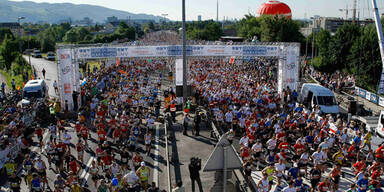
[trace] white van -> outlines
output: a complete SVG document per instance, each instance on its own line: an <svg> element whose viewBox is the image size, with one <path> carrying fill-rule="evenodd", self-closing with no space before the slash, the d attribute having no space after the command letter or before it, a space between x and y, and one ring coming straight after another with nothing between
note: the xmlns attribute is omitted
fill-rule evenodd
<svg viewBox="0 0 384 192"><path fill-rule="evenodd" d="M37 79L39 80L29 80L23 89L23 98L28 99L33 97L34 98L44 98L48 97L48 88L44 80L43 80Z"/></svg>
<svg viewBox="0 0 384 192"><path fill-rule="evenodd" d="M376 132L380 137L384 137L384 125L383 127L384 123L384 111L381 111L380 114L377 125Z"/></svg>
<svg viewBox="0 0 384 192"><path fill-rule="evenodd" d="M306 106L311 109L316 105L319 105L322 112L328 114L338 114L339 112L339 107L333 92L329 89L317 84L311 83L304 83L302 86L301 91L299 97L299 102L304 104Z"/></svg>

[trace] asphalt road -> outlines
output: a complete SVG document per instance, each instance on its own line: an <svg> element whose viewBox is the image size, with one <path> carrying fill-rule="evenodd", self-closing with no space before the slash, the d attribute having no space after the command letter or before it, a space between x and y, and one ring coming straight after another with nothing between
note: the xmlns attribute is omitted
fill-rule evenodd
<svg viewBox="0 0 384 192"><path fill-rule="evenodd" d="M53 84L55 80L58 82L58 76L57 65L55 62L46 60L42 58L36 58L30 57L31 63L31 65L35 68L37 77L36 78L44 79L44 77L42 71L44 68L46 72L45 79L46 82L49 87L49 96L52 98L58 98L58 96L55 92L53 86ZM24 58L28 61L29 61L29 57L28 56L24 56Z"/></svg>

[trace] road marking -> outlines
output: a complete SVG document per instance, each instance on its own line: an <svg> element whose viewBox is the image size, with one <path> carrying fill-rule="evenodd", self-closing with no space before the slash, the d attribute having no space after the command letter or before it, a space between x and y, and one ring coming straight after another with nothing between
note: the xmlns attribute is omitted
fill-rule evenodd
<svg viewBox="0 0 384 192"><path fill-rule="evenodd" d="M159 179L158 175L159 163L159 156L158 158L159 154L159 124L157 124L156 127L155 145L156 150L155 151L154 172L154 183L155 181L156 185L159 185L158 181Z"/></svg>
<svg viewBox="0 0 384 192"><path fill-rule="evenodd" d="M80 177L80 179L84 178L82 184L82 186L84 186L88 179L90 174L89 173L89 168L91 164L95 159L95 157L91 156L87 163L87 164ZM88 170L87 169L88 167Z"/></svg>

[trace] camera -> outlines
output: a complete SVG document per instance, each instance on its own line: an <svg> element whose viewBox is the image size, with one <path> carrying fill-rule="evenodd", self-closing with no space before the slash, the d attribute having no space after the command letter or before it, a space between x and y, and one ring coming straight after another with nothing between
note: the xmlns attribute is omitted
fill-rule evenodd
<svg viewBox="0 0 384 192"><path fill-rule="evenodd" d="M193 157L190 159L190 163L191 165L196 167L201 166L201 159L197 157Z"/></svg>

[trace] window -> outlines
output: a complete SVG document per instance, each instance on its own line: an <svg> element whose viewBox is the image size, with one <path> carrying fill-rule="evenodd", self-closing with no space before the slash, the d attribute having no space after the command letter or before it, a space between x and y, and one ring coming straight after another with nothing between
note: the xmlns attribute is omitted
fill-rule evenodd
<svg viewBox="0 0 384 192"><path fill-rule="evenodd" d="M335 98L332 96L317 96L318 104L321 105L329 106L333 105L337 105Z"/></svg>

